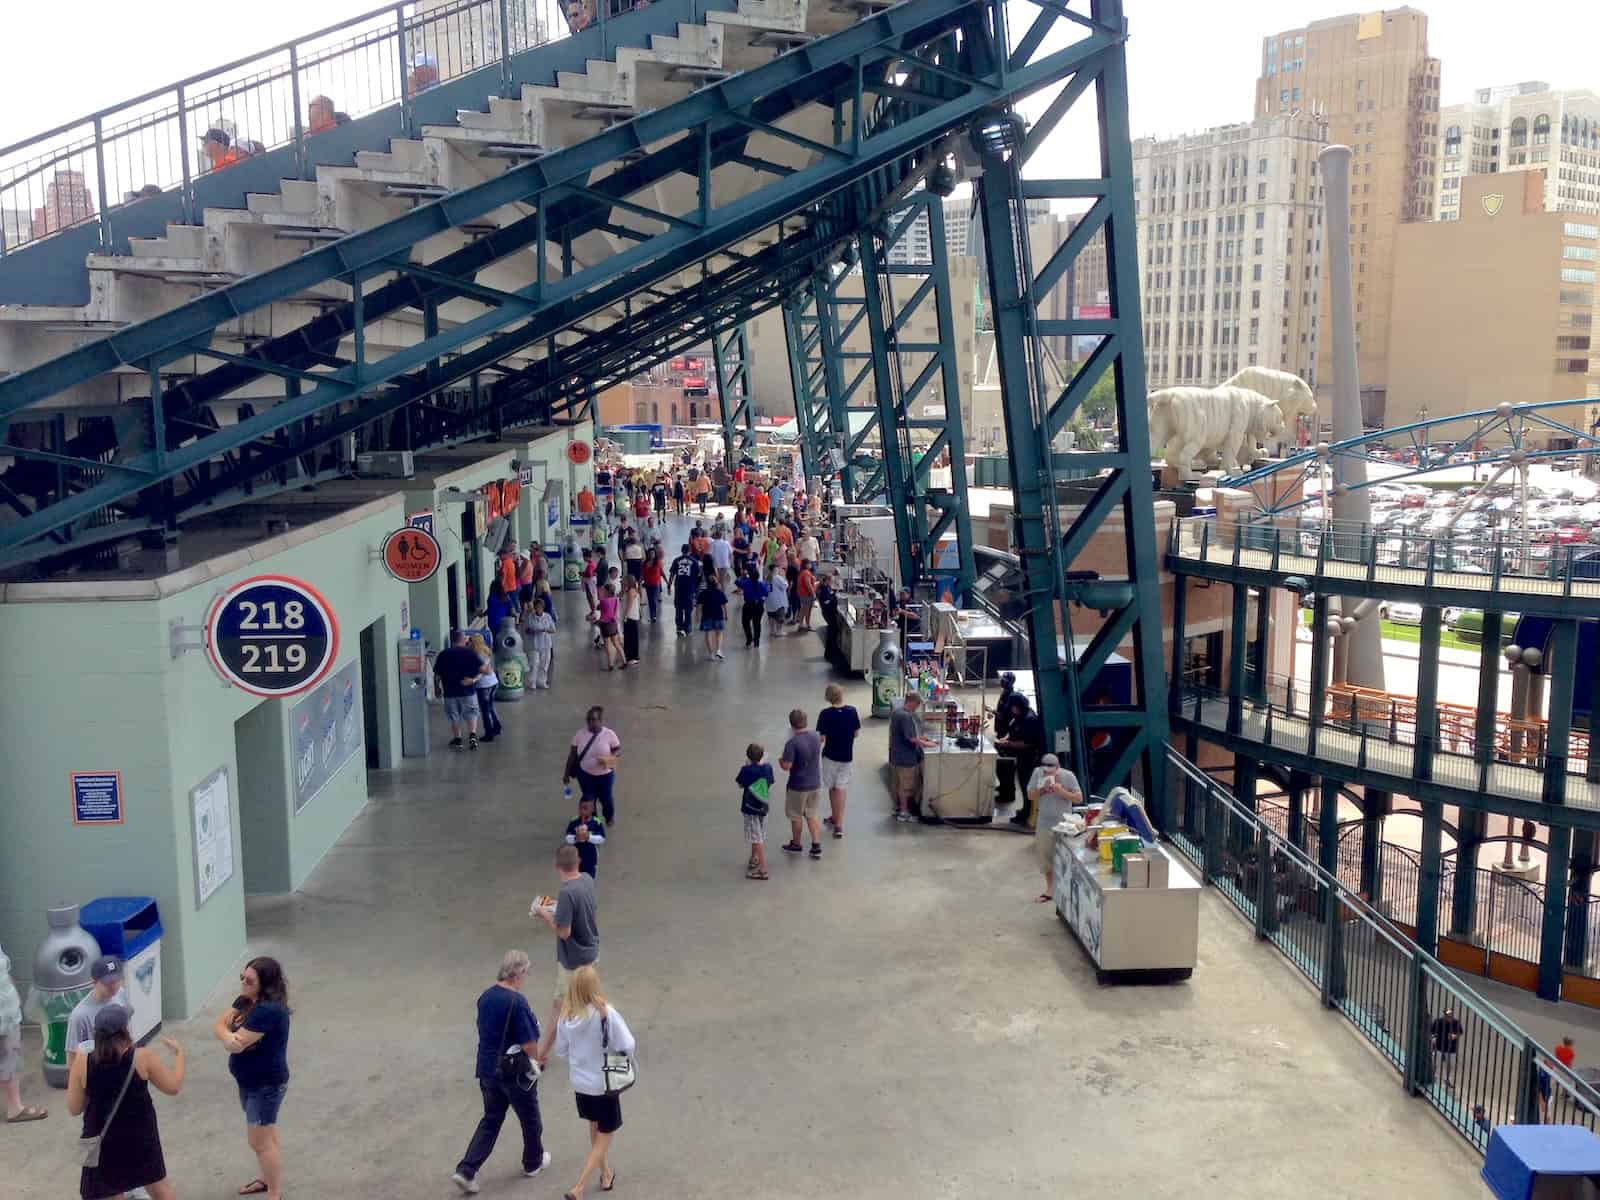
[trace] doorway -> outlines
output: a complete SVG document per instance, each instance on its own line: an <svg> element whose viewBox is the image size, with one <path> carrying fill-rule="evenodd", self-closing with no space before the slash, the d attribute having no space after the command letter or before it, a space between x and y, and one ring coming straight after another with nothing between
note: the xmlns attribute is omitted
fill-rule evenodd
<svg viewBox="0 0 1600 1200"><path fill-rule="evenodd" d="M360 669L366 764L368 769L377 769L380 765L378 711L379 707L378 684L378 668L379 658L376 642L378 627L376 622L362 629L360 635Z"/></svg>
<svg viewBox="0 0 1600 1200"><path fill-rule="evenodd" d="M470 504L465 507L462 514L460 530L463 553L463 563L466 569L465 594L468 620L483 607L484 598L480 594L479 546L478 541L479 531L476 519L477 504ZM452 624L456 627L461 627L453 619Z"/></svg>
<svg viewBox="0 0 1600 1200"><path fill-rule="evenodd" d="M459 564L451 563L447 569L447 601L448 605L449 627L445 635L447 641L450 632L462 628L459 599Z"/></svg>

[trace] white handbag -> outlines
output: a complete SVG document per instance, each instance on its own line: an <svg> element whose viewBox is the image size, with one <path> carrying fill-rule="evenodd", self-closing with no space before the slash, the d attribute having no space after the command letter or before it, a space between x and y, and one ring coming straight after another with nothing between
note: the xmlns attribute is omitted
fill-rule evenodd
<svg viewBox="0 0 1600 1200"><path fill-rule="evenodd" d="M608 1016L602 1015L602 1075L606 1095L618 1095L634 1086L637 1080L637 1066L634 1057L628 1053L614 1053L609 1051L609 1027Z"/></svg>

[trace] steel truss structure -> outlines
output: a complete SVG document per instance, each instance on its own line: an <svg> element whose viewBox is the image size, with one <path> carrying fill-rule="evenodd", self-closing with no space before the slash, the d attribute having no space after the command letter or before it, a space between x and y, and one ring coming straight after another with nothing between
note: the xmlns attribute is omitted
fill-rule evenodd
<svg viewBox="0 0 1600 1200"><path fill-rule="evenodd" d="M930 577L935 566L956 578L956 592L965 597L976 579L965 471L951 469L949 487L933 487L930 473L946 456L953 465L965 461L960 382L941 197L920 189L857 238L851 269L821 274L785 309L791 369L804 463L808 475L841 476L841 490L849 504L885 500L895 516L900 575L909 587ZM925 263L893 250L910 244L910 231L920 219L928 224L931 252ZM913 337L913 322L932 329L932 339ZM938 547L947 534L953 537L954 554L946 556ZM851 350L851 338L864 334L868 348Z"/></svg>
<svg viewBox="0 0 1600 1200"><path fill-rule="evenodd" d="M176 538L185 519L276 490L339 476L349 449L426 448L523 425L584 420L600 388L708 341L714 345L725 398L724 438L749 410L739 404L747 351L733 340L750 316L784 305L807 405L811 467L825 436L844 454L849 491L890 495L900 518L901 551L916 578L944 530L954 528L968 563L958 372L953 359L942 239L933 265L902 270L884 259L920 208L942 230L942 208L919 184L1031 94L1058 88L1042 119L1013 145L986 143L979 191L1018 501L1017 539L1026 568L1041 710L1051 730L1068 730L1082 761L1085 727L1114 735L1116 762L1089 782L1097 791L1125 780L1140 761L1153 816L1164 820L1163 772L1150 754L1165 738L1157 569L1135 273L1123 14L1121 0L911 0L867 11L856 24L572 144L0 381L0 422L14 466L0 478L0 566L66 558L148 530ZM1105 628L1081 653L1061 654L1055 611L1083 592L1063 571L1114 508L1123 508L1130 581ZM1119 451L1071 456L1072 469L1108 469L1099 494L1062 532L1056 526L1053 438L1106 369L1118 381ZM1095 230L1104 228L1110 255L1113 317L1103 321L1040 321L1036 306ZM1022 182L1022 166L1078 102L1096 105L1101 171L1091 179ZM1081 230L1035 276L1027 259L1022 202L1044 196L1094 201ZM1036 339L1056 335L1101 336L1101 347L1060 397L1043 395ZM1126 634L1136 644L1135 704L1086 712L1081 699ZM322 314L280 334L240 342L245 328L284 328L285 307L314 294ZM376 346L375 323L397 316L420 323L421 338L398 348ZM925 301L938 309L938 344L914 341L903 317ZM928 485L931 468L946 448L956 469L947 495ZM860 265L863 295L853 306L838 298L842 275ZM871 348L858 368L843 343L864 322ZM879 454L849 424L854 408L868 409ZM108 405L130 378L148 380L148 396Z"/></svg>
<svg viewBox="0 0 1600 1200"><path fill-rule="evenodd" d="M724 461L731 469L743 448L753 450L755 443L754 411L746 324L741 323L732 329L712 335L712 352L724 444Z"/></svg>

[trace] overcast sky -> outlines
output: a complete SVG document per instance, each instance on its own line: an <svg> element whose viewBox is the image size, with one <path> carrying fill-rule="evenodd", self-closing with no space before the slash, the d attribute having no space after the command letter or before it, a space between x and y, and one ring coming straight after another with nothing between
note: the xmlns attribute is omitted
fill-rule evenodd
<svg viewBox="0 0 1600 1200"><path fill-rule="evenodd" d="M94 0L80 8L14 3L6 13L7 67L0 75L0 147L79 116L375 7L366 0L282 0L206 11L176 0L146 0L122 4ZM1138 135L1167 135L1249 117L1261 36L1316 18L1350 10L1336 3L1233 0L1225 4L1198 4L1188 0L1127 0L1131 31L1130 56L1133 131ZM1444 102L1465 101L1475 87L1530 79L1600 91L1600 4L1593 0L1440 0L1419 6L1430 12L1430 51L1443 60Z"/></svg>

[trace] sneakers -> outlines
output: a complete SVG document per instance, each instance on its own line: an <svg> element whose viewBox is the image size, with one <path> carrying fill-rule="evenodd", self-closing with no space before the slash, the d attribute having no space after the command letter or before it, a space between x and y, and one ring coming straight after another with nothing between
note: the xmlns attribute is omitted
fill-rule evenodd
<svg viewBox="0 0 1600 1200"><path fill-rule="evenodd" d="M471 734L468 739L467 745L469 749L474 751L479 748L480 741L476 734Z"/></svg>
<svg viewBox="0 0 1600 1200"><path fill-rule="evenodd" d="M717 660L723 660L725 656L722 652L716 652L713 657Z"/></svg>
<svg viewBox="0 0 1600 1200"><path fill-rule="evenodd" d="M843 827L835 826L832 832L832 836L836 839L842 839L844 836L844 832Z"/></svg>
<svg viewBox="0 0 1600 1200"><path fill-rule="evenodd" d="M822 847L820 843L813 842L810 847L809 856L814 860L820 860L822 857Z"/></svg>
<svg viewBox="0 0 1600 1200"><path fill-rule="evenodd" d="M792 841L783 845L782 849L786 852L796 854L803 853L804 848L801 844Z"/></svg>
<svg viewBox="0 0 1600 1200"><path fill-rule="evenodd" d="M477 1194L480 1190L480 1186L475 1179L463 1175L459 1170L452 1174L451 1179L464 1194Z"/></svg>
<svg viewBox="0 0 1600 1200"><path fill-rule="evenodd" d="M900 810L895 813L894 818L897 822L904 823L908 823L912 820L912 816L908 811Z"/></svg>
<svg viewBox="0 0 1600 1200"><path fill-rule="evenodd" d="M449 743L449 748L453 750L459 751L464 748L464 743L462 738L458 736L451 739Z"/></svg>
<svg viewBox="0 0 1600 1200"><path fill-rule="evenodd" d="M531 1178L536 1176L551 1165L552 1157L549 1151L544 1151L540 1166L529 1171L526 1168L523 1172L524 1177Z"/></svg>

